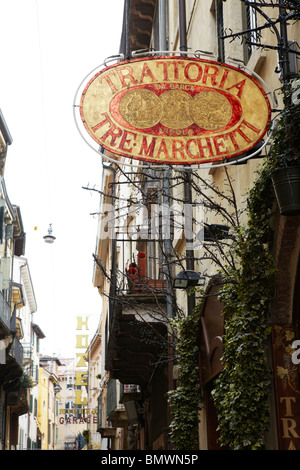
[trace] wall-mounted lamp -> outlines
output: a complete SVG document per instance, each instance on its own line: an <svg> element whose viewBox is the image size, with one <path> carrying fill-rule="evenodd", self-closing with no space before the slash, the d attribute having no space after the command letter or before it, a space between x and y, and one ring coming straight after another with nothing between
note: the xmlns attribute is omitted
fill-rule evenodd
<svg viewBox="0 0 300 470"><path fill-rule="evenodd" d="M47 235L43 237L46 243L53 243L55 240L57 238L52 235L52 224L49 224L48 233Z"/></svg>
<svg viewBox="0 0 300 470"><path fill-rule="evenodd" d="M201 286L199 285L204 285L205 281L205 277L200 276L200 274L195 271L189 270L185 270L176 275L174 281L174 288L182 289L186 289L190 287Z"/></svg>
<svg viewBox="0 0 300 470"><path fill-rule="evenodd" d="M228 238L229 227L224 225L216 224L205 224L204 227L204 241L212 241L226 239Z"/></svg>

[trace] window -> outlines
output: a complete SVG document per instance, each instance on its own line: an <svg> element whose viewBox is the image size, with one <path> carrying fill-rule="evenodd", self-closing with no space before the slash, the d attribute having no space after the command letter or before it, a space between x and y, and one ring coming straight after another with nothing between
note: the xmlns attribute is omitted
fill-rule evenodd
<svg viewBox="0 0 300 470"><path fill-rule="evenodd" d="M258 35L255 29L257 26L257 17L255 9L252 7L243 3L243 29L249 33L245 36L244 47L244 60L246 64L249 59L255 47L254 44L259 41ZM252 0L248 0L251 2Z"/></svg>

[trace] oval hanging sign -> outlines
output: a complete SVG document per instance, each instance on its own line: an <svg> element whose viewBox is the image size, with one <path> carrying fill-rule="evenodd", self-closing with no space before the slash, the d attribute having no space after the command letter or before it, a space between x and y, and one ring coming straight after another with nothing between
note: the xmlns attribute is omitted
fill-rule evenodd
<svg viewBox="0 0 300 470"><path fill-rule="evenodd" d="M94 76L86 86L82 94L80 104L80 115L86 130L97 143L115 154L144 161L165 164L179 164L184 165L204 163L232 158L250 151L264 136L269 126L271 111L268 99L260 84L246 73L235 67L210 61L180 57L155 57L124 62L105 68Z"/></svg>

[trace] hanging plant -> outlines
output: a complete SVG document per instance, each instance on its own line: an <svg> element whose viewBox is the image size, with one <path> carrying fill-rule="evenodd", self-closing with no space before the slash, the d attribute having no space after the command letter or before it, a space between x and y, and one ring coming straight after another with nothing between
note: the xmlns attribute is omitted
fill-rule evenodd
<svg viewBox="0 0 300 470"><path fill-rule="evenodd" d="M299 92L291 83L283 87L282 91L283 95L284 109L280 115L275 129L273 135L273 142L270 154L270 163L273 167L272 178L274 188L279 208L281 214L287 216L296 215L300 214L300 113L300 107L297 100L292 97Z"/></svg>
<svg viewBox="0 0 300 470"><path fill-rule="evenodd" d="M299 131L300 123L300 107L297 100L295 101L294 97L300 92L290 83L283 86L281 90L283 100L284 110L279 114L272 136L272 145L269 157L269 162L273 167L274 171L276 169L294 166L299 166L300 160L300 135Z"/></svg>
<svg viewBox="0 0 300 470"><path fill-rule="evenodd" d="M23 373L21 377L20 378L20 382L21 388L26 389L24 390L28 389L33 388L34 385L32 377L27 374L23 371Z"/></svg>

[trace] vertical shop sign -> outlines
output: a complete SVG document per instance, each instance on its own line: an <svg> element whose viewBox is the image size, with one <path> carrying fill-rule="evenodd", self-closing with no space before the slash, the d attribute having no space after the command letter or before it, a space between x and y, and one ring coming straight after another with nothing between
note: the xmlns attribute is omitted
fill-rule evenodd
<svg viewBox="0 0 300 470"><path fill-rule="evenodd" d="M296 338L295 330L293 325L274 325L272 334L273 338L274 375L276 395L277 421L278 440L279 450L300 450L300 399L299 376L299 365L292 360L295 351L293 344Z"/></svg>
<svg viewBox="0 0 300 470"><path fill-rule="evenodd" d="M75 390L75 405L87 405L87 398L82 395L83 388L87 383L88 370L84 356L86 350L88 346L88 317L83 318L80 315L77 319L77 330L82 331L84 330L84 334L76 334L76 358L75 385L81 388Z"/></svg>

